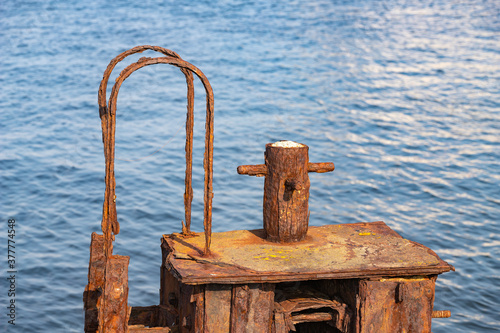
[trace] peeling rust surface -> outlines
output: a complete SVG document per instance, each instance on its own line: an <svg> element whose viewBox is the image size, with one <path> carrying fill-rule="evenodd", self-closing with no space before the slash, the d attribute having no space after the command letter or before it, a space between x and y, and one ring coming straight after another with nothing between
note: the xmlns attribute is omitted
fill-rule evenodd
<svg viewBox="0 0 500 333"><path fill-rule="evenodd" d="M127 332L128 328L129 312L129 308L127 303L128 297L128 274L129 256L114 255L107 260L105 283L103 289L103 295L99 300L97 306L99 309L99 332Z"/></svg>
<svg viewBox="0 0 500 333"><path fill-rule="evenodd" d="M274 303L274 292L275 286L272 284L249 284L247 285L234 285L232 289L231 327L231 332L270 332L272 327Z"/></svg>
<svg viewBox="0 0 500 333"><path fill-rule="evenodd" d="M202 256L204 246L202 237L183 237L179 234L163 235L163 249L169 253L165 264L182 282L187 284L277 282L299 280L335 279L384 276L401 276L438 274L451 270L453 267L440 259L434 252L422 245L403 238L382 222L372 222L314 227L310 227L308 235L304 241L286 244L273 243L265 240L263 230L248 231L244 230L215 233L211 257Z"/></svg>
<svg viewBox="0 0 500 333"><path fill-rule="evenodd" d="M271 241L283 243L303 240L306 236L308 228L308 219L309 215L308 206L310 183L307 170L308 158L308 146L300 144L301 145L296 147L290 148L279 147L274 144L266 144L265 161L267 168L267 173L264 184L263 213L264 230L266 231L266 238Z"/></svg>
<svg viewBox="0 0 500 333"><path fill-rule="evenodd" d="M436 276L417 279L388 279L376 281L365 280L360 282L360 306L358 310L358 321L360 329L360 333L377 332L415 332L428 333L431 329L432 311L435 293L434 293Z"/></svg>
<svg viewBox="0 0 500 333"><path fill-rule="evenodd" d="M447 318L451 317L451 311L447 310L434 310L436 311L432 311L432 318Z"/></svg>
<svg viewBox="0 0 500 333"><path fill-rule="evenodd" d="M84 328L85 332L96 332L98 329L98 320L99 310L97 307L97 303L101 297L104 284L104 275L106 262L103 249L104 237L94 232L91 237L90 256L88 279L89 282L85 289L83 297L85 313L85 323Z"/></svg>

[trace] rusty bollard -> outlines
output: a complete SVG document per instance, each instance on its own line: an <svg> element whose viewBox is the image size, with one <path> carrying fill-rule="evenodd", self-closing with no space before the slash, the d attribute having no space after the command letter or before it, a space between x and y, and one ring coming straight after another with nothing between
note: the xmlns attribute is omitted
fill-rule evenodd
<svg viewBox="0 0 500 333"><path fill-rule="evenodd" d="M265 176L264 192L263 215L264 228L267 240L282 243L299 241L304 239L307 233L309 216L308 205L310 181L307 172L329 172L334 170L334 164L330 162L326 163L309 163L308 146L303 144L290 141L277 141L279 142L266 144L265 159L265 164L255 165L242 165L237 168L238 174L245 174L258 177Z"/></svg>

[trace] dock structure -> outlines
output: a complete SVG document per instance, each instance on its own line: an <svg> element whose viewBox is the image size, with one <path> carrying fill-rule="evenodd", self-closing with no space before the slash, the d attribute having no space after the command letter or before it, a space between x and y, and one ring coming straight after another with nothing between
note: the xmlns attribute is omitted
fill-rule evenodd
<svg viewBox="0 0 500 333"><path fill-rule="evenodd" d="M427 247L403 238L381 221L309 227L309 172L329 172L334 170L334 163L309 163L307 145L289 141L280 141L266 145L264 164L239 166L237 173L265 177L263 205L263 229L211 233L213 153L213 97L209 82L200 70L183 60L174 52L156 46L140 46L124 52L110 63L103 79L106 83L114 66L130 54L150 50L164 53L161 58L143 58L123 70L116 82L108 106L105 97L106 85L101 83L99 97L106 162L106 188L102 227L103 235L92 234L89 270L89 282L84 293L85 317L85 332L270 332L274 333L299 332L332 332L353 333L376 332L431 332L432 318L450 317L450 311L434 311L435 283L438 275L455 269ZM119 230L114 193L114 132L117 95L121 82L134 71L147 65L162 63L171 64L180 68L186 76L188 87L188 107L186 127L186 163L185 220L182 224L182 233L164 234L161 240L162 255L159 304L147 307L132 307L128 305L128 269L129 257L113 255L112 243ZM204 232L195 233L190 230L193 114L193 72L201 79L207 93L206 144L204 165L205 179Z"/></svg>

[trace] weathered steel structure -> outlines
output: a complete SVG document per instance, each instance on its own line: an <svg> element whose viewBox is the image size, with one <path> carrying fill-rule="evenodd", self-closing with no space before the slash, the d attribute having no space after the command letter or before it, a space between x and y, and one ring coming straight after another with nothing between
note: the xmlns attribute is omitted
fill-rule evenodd
<svg viewBox="0 0 500 333"><path fill-rule="evenodd" d="M90 247L89 282L84 292L85 332L264 332L283 333L292 331L303 332L430 332L432 318L450 317L449 311L433 311L435 283L437 275L454 269L427 247L403 238L382 222L329 225L309 228L309 172L329 172L334 170L334 163L309 163L307 145L286 141L266 144L265 164L240 166L237 173L264 177L263 229L211 233L213 154L213 93L207 78L199 69L180 58L175 52L157 46L139 46L124 52L111 61L106 70L99 91L99 106L102 123L106 171L106 182L101 235L93 232ZM154 64L172 64L185 74L188 90L186 133L185 221L182 225L182 232L162 236L160 304L148 307L130 307L127 303L129 257L113 254L113 240L119 231L115 199L114 156L116 101L120 85L135 70ZM192 191L193 104L194 95L193 74L199 77L205 88L207 99L204 169L204 233L195 233L190 230ZM124 69L117 79L107 104L106 91L108 79L115 65L128 56L145 50L154 50L164 55L157 58L142 58Z"/></svg>

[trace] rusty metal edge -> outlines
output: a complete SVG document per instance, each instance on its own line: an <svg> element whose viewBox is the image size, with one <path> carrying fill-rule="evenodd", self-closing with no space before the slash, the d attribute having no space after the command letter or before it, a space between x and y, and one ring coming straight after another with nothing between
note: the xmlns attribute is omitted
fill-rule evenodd
<svg viewBox="0 0 500 333"><path fill-rule="evenodd" d="M181 282L188 285L200 285L214 283L220 284L265 283L276 283L294 281L319 280L329 279L330 280L355 279L379 277L398 277L409 276L432 275L442 274L451 270L450 265L436 267L431 269L429 268L399 269L373 270L367 269L360 271L351 271L324 273L306 273L290 277L290 273L262 272L257 275L254 274L250 275L229 275L222 277L216 277L210 278L204 277L200 278L192 277L182 277L180 273L171 265L167 269Z"/></svg>

